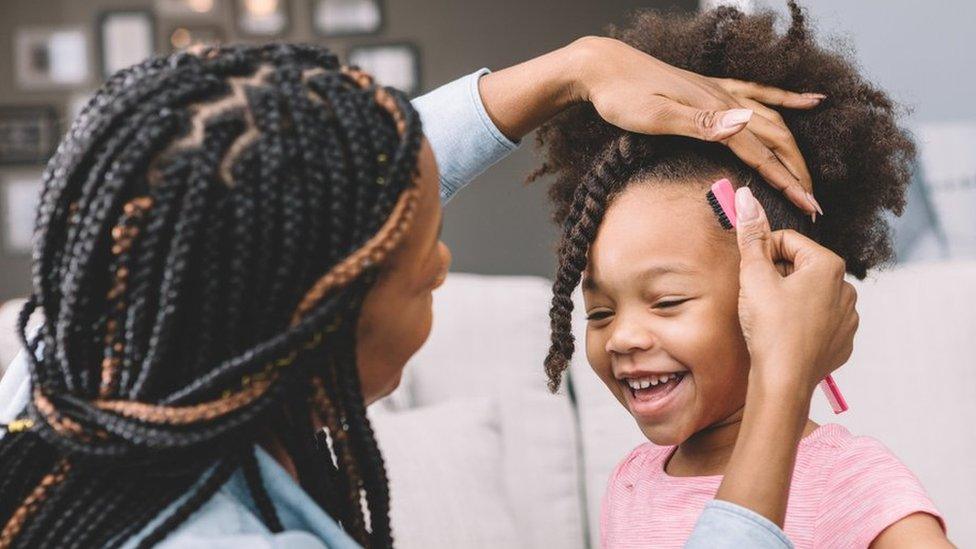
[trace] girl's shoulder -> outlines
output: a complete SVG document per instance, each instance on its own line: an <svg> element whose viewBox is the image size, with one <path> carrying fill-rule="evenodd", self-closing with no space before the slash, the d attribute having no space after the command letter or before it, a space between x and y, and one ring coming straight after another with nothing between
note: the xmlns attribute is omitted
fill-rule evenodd
<svg viewBox="0 0 976 549"><path fill-rule="evenodd" d="M867 546L886 527L911 514L919 512L931 514L942 523L942 518L917 477L886 445L873 437L852 435L843 425L826 424L804 439L798 452L795 476L800 483L813 491L808 499L801 488L797 494L791 493L791 505L803 506L803 500L815 505L817 546Z"/></svg>

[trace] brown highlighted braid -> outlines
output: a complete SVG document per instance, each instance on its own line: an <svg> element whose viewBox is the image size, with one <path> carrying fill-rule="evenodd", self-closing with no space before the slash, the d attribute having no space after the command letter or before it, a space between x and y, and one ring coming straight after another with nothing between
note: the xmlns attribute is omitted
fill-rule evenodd
<svg viewBox="0 0 976 549"><path fill-rule="evenodd" d="M824 92L828 98L813 110L783 110L779 112L805 157L814 185L814 193L826 213L814 224L722 145L678 137L629 134L604 122L588 103L566 111L539 129L537 137L546 162L529 178L553 176L549 194L554 206L554 219L562 228L551 310L551 347L544 363L551 389L556 390L575 350L571 327L572 295L586 266L587 255L606 210L616 196L629 185L652 180L662 184L693 184L702 186L702 202L709 183L726 176L737 186L748 185L764 207L773 229L791 228L809 236L845 259L848 272L862 279L870 268L887 263L893 256L887 215L903 213L915 150L911 137L898 123L899 109L884 92L867 82L845 52L832 51L817 43L808 28L805 14L795 2L789 2L791 22L784 34L776 30L776 16L770 11L747 15L729 6L694 14L638 12L628 27L611 29L612 35L636 48L677 67L708 76L739 79L797 91Z"/></svg>
<svg viewBox="0 0 976 549"><path fill-rule="evenodd" d="M356 327L360 306L380 266L403 239L417 209L416 164L422 137L420 119L402 92L375 85L370 77L318 46L274 44L215 48L154 58L115 74L88 103L49 163L38 218L33 263L33 294L20 317L21 336L28 353L33 398L23 416L10 424L0 446L0 547L82 547L122 545L180 497L176 509L142 539L140 547L156 545L200 507L234 474L242 474L266 525L273 533L283 528L262 481L253 446L267 432L278 438L295 464L302 487L364 547L391 547L388 486L384 465L367 418L356 367ZM38 334L29 338L23 328L35 309L44 315Z"/></svg>

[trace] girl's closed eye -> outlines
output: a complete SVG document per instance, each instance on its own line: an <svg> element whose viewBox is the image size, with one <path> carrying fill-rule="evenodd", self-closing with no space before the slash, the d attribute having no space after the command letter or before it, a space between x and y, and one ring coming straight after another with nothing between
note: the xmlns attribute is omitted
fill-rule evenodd
<svg viewBox="0 0 976 549"><path fill-rule="evenodd" d="M600 309L596 310L588 311L586 318L587 321L596 322L607 319L613 315L612 311L605 309Z"/></svg>
<svg viewBox="0 0 976 549"><path fill-rule="evenodd" d="M678 298L676 299L667 299L659 301L654 305L655 308L664 309L672 309L687 302L693 298Z"/></svg>

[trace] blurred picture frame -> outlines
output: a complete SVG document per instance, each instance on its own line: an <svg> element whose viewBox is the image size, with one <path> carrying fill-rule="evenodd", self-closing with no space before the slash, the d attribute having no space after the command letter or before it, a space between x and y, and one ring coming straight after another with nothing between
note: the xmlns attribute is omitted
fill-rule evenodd
<svg viewBox="0 0 976 549"><path fill-rule="evenodd" d="M416 95L421 89L421 62L419 49L415 44L407 42L392 43L356 46L349 49L347 60L350 65L354 65L373 75L378 84L399 89L410 96Z"/></svg>
<svg viewBox="0 0 976 549"><path fill-rule="evenodd" d="M160 17L180 20L189 19L208 19L218 17L223 13L224 0L154 0L153 5L154 10Z"/></svg>
<svg viewBox="0 0 976 549"><path fill-rule="evenodd" d="M154 14L148 10L127 9L123 10L107 10L99 13L97 26L98 46L102 75L105 79L120 70L141 62L154 54L156 41L156 24Z"/></svg>
<svg viewBox="0 0 976 549"><path fill-rule="evenodd" d="M313 31L320 37L339 37L361 35L374 35L382 31L385 23L385 8L383 0L309 0Z"/></svg>
<svg viewBox="0 0 976 549"><path fill-rule="evenodd" d="M88 35L82 27L23 27L15 32L14 43L15 79L21 88L30 90L68 88L86 84L90 77Z"/></svg>
<svg viewBox="0 0 976 549"><path fill-rule="evenodd" d="M243 36L254 38L272 38L284 36L291 27L290 12L290 0L233 0L233 16L237 32Z"/></svg>
<svg viewBox="0 0 976 549"><path fill-rule="evenodd" d="M226 42L226 36L223 28L215 25L201 25L190 24L175 26L169 30L166 36L167 46L170 52L174 52L186 49L195 45L205 45L209 46L222 44Z"/></svg>
<svg viewBox="0 0 976 549"><path fill-rule="evenodd" d="M44 164L56 148L60 135L57 109L52 106L24 105L25 106L5 105L0 107L0 165Z"/></svg>
<svg viewBox="0 0 976 549"><path fill-rule="evenodd" d="M3 249L6 254L13 255L25 255L30 253L38 203L42 189L43 173L41 169L8 172L0 175L0 219L3 229Z"/></svg>

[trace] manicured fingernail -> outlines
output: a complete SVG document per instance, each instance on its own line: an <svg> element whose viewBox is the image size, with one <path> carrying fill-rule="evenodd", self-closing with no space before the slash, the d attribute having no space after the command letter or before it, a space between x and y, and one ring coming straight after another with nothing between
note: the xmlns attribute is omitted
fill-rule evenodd
<svg viewBox="0 0 976 549"><path fill-rule="evenodd" d="M816 218L817 214L815 213L811 213L811 219L812 223L814 223L816 222Z"/></svg>
<svg viewBox="0 0 976 549"><path fill-rule="evenodd" d="M735 197L735 206L738 223L748 223L754 221L759 218L758 204L748 187L744 186L736 190Z"/></svg>
<svg viewBox="0 0 976 549"><path fill-rule="evenodd" d="M821 100L825 99L827 97L825 94L819 93L814 93L810 92L812 93L803 93L802 95L806 98L816 99Z"/></svg>
<svg viewBox="0 0 976 549"><path fill-rule="evenodd" d="M750 120L753 113L752 109L729 109L721 116L720 125L723 129L729 129L746 123Z"/></svg>
<svg viewBox="0 0 976 549"><path fill-rule="evenodd" d="M821 215L823 215L823 211L821 207L815 198L812 193L806 192L806 196L808 200L814 209Z"/></svg>

